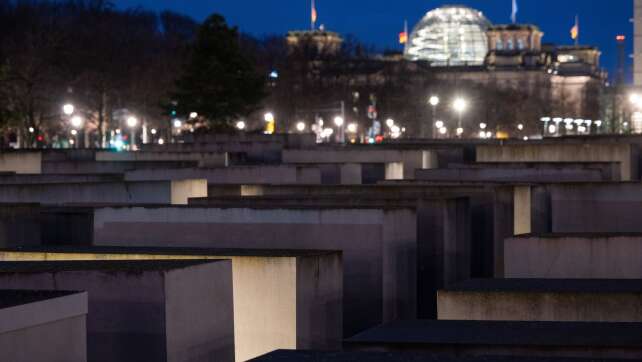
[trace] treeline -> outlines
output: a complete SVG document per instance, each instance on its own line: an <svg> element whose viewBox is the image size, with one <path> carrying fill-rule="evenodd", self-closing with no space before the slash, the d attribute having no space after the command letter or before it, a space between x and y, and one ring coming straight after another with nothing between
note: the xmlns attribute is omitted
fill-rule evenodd
<svg viewBox="0 0 642 362"><path fill-rule="evenodd" d="M37 134L52 137L67 128L62 111L63 104L74 104L85 120L85 129L92 134L96 144L104 143L106 130L118 121L113 115L128 109L142 120L156 121L162 118L164 103L190 53L190 45L197 35L198 25L192 18L168 11L156 13L140 9L118 10L108 1L96 0L43 1L38 0L0 0L0 128L18 130L28 145Z"/></svg>

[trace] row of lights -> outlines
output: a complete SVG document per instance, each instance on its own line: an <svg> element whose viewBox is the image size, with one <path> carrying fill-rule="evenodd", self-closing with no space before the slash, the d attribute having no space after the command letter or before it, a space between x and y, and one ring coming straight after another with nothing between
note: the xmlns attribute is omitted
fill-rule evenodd
<svg viewBox="0 0 642 362"><path fill-rule="evenodd" d="M593 121L591 120L568 118L556 117L553 118L549 117L542 117L541 121L545 123L545 126L550 134L554 134L558 132L561 128L560 123L564 123L564 128L568 131L572 131L576 126L579 133L585 133L590 130L590 126L594 125L599 128L604 123L600 120ZM554 123L549 125L550 121Z"/></svg>

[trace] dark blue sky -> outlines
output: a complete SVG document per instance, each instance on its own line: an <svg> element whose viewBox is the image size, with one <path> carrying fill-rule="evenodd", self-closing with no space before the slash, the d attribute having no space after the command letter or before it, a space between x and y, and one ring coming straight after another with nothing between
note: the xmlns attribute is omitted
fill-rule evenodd
<svg viewBox="0 0 642 362"><path fill-rule="evenodd" d="M456 0L452 1L434 0L316 0L319 14L319 23L325 24L326 28L344 34L353 34L366 43L375 45L380 49L397 47L397 35L403 28L403 19L408 19L411 28L429 9L445 4L463 4L479 9L494 23L506 23L510 21L511 5L512 0ZM538 24L545 34L544 41L562 44L572 44L569 33L574 21L575 14L579 15L581 27L581 43L599 46L602 51L602 62L611 74L615 72L617 57L615 38L616 34L625 34L627 38L627 56L632 53L632 39L633 27L629 20L633 11L633 0L518 0L519 7L518 22ZM114 0L122 8L138 6L156 10L170 9L190 15L199 20L214 12L223 14L231 24L238 26L241 30L255 35L276 34L285 34L288 30L309 28L310 0ZM630 68L631 62L628 58L627 63Z"/></svg>

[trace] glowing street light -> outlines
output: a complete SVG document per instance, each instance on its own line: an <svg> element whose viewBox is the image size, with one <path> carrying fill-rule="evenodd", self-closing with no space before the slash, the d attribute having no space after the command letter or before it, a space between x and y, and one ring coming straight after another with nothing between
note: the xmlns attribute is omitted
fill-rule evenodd
<svg viewBox="0 0 642 362"><path fill-rule="evenodd" d="M192 120L197 118L198 117L198 113L196 112L191 112L189 116L189 119Z"/></svg>
<svg viewBox="0 0 642 362"><path fill-rule="evenodd" d="M296 124L296 127L297 131L302 132L304 132L306 128L306 124L305 123L301 121Z"/></svg>
<svg viewBox="0 0 642 362"><path fill-rule="evenodd" d="M153 128L150 130L150 131L152 135L156 135L157 133L157 129Z"/></svg>
<svg viewBox="0 0 642 362"><path fill-rule="evenodd" d="M342 117L338 116L334 118L334 122L336 126L341 127L342 127L344 123L344 119Z"/></svg>
<svg viewBox="0 0 642 362"><path fill-rule="evenodd" d="M429 99L429 104L433 107L434 107L438 106L440 102L440 98L437 96L431 96Z"/></svg>
<svg viewBox="0 0 642 362"><path fill-rule="evenodd" d="M350 133L357 133L358 127L359 126L355 123L350 123L347 127L347 131Z"/></svg>
<svg viewBox="0 0 642 362"><path fill-rule="evenodd" d="M461 136L463 134L462 121L463 112L467 109L467 102L462 98L458 98L453 102L453 106L454 110L458 113L458 121L457 136Z"/></svg>
<svg viewBox="0 0 642 362"><path fill-rule="evenodd" d="M485 123L480 123L479 126L481 130L485 130L487 128L487 124Z"/></svg>
<svg viewBox="0 0 642 362"><path fill-rule="evenodd" d="M438 130L444 127L444 122L440 120L438 121L436 121L435 124L436 129L438 129Z"/></svg>
<svg viewBox="0 0 642 362"><path fill-rule="evenodd" d="M457 98L453 103L453 108L459 113L461 113L465 111L467 107L467 102L462 98Z"/></svg>
<svg viewBox="0 0 642 362"><path fill-rule="evenodd" d="M72 129L74 130L71 130L71 134L74 136L75 136L79 133L78 132L76 129Z"/></svg>
<svg viewBox="0 0 642 362"><path fill-rule="evenodd" d="M136 117L132 116L131 116L127 118L126 122L128 127L133 128L137 126L138 124L138 120Z"/></svg>
<svg viewBox="0 0 642 362"><path fill-rule="evenodd" d="M273 122L275 119L274 114L270 112L264 114L264 118L265 122Z"/></svg>
<svg viewBox="0 0 642 362"><path fill-rule="evenodd" d="M246 123L243 121L238 121L236 124L236 128L239 130L244 130L246 127Z"/></svg>
<svg viewBox="0 0 642 362"><path fill-rule="evenodd" d="M175 119L173 122L173 127L177 129L183 128L182 127L182 121L178 119Z"/></svg>
<svg viewBox="0 0 642 362"><path fill-rule="evenodd" d="M522 131L523 129L524 131L524 125L522 124L518 124L517 126L518 130Z"/></svg>
<svg viewBox="0 0 642 362"><path fill-rule="evenodd" d="M72 104L65 104L62 109L63 109L63 113L68 116L70 116L74 113L75 109L74 105Z"/></svg>
<svg viewBox="0 0 642 362"><path fill-rule="evenodd" d="M444 135L448 132L447 128L443 127L439 128L439 133L443 135Z"/></svg>
<svg viewBox="0 0 642 362"><path fill-rule="evenodd" d="M73 116L70 120L71 126L77 129L78 129L82 127L83 121L82 117L81 117L77 115L75 116Z"/></svg>

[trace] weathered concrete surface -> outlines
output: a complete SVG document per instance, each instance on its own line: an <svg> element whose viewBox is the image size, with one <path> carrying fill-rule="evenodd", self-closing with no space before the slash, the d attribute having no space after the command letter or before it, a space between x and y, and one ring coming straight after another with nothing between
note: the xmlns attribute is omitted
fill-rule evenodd
<svg viewBox="0 0 642 362"><path fill-rule="evenodd" d="M183 180L179 181L120 182L45 184L5 185L0 185L0 203L37 203L48 204L85 203L102 204L125 203L154 204L187 204L189 198L207 196L207 182L203 180Z"/></svg>
<svg viewBox="0 0 642 362"><path fill-rule="evenodd" d="M86 341L86 319L88 308L86 292L58 292L15 290L0 290L0 349L3 361L20 362L33 362L37 361L58 362L87 362Z"/></svg>
<svg viewBox="0 0 642 362"><path fill-rule="evenodd" d="M0 172L13 172L19 174L38 174L42 173L42 153L38 151L13 151L9 152L4 152L0 153Z"/></svg>
<svg viewBox="0 0 642 362"><path fill-rule="evenodd" d="M86 183L109 182L122 182L125 177L121 174L64 174L60 175L52 174L17 174L0 174L0 185L20 185L24 184L71 183Z"/></svg>
<svg viewBox="0 0 642 362"><path fill-rule="evenodd" d="M41 226L40 207L36 204L0 204L0 247L36 246L42 244L41 231Z"/></svg>
<svg viewBox="0 0 642 362"><path fill-rule="evenodd" d="M252 362L362 362L470 362L628 362L628 360L599 359L551 358L547 357L499 356L463 356L451 357L437 354L398 352L362 352L358 351L346 352L297 351L291 350L278 350L252 360Z"/></svg>
<svg viewBox="0 0 642 362"><path fill-rule="evenodd" d="M637 280L619 280L519 279L480 279L466 281L438 292L438 316L440 320L519 321L622 322L642 322L642 311L639 307L642 303L642 283Z"/></svg>
<svg viewBox="0 0 642 362"><path fill-rule="evenodd" d="M446 357L473 356L503 356L524 357L539 356L544 357L609 358L637 359L642 358L642 343L639 337L642 333L642 323L551 322L464 321L434 321L418 320L393 322L361 333L344 341L344 349L352 351L409 352L440 354Z"/></svg>
<svg viewBox="0 0 642 362"><path fill-rule="evenodd" d="M642 183L599 183L552 185L547 186L551 201L551 231L555 233L572 233L577 232L598 233L621 232L642 232Z"/></svg>
<svg viewBox="0 0 642 362"><path fill-rule="evenodd" d="M89 262L73 262L3 263L0 267L0 287L18 289L67 290L84 290L88 292L90 312L87 317L88 360L93 361L212 361L234 361L234 347L232 281L231 263L227 261L206 262L200 261L140 261L132 262L110 261L105 262L93 261Z"/></svg>
<svg viewBox="0 0 642 362"><path fill-rule="evenodd" d="M111 208L107 207L94 210L94 244L101 246L158 246L311 250L326 249L343 251L344 269L344 327L344 335L350 335L383 321L415 317L417 312L417 260L417 216L414 208L282 208L250 208L158 207L154 208L132 207Z"/></svg>
<svg viewBox="0 0 642 362"><path fill-rule="evenodd" d="M477 145L477 162L619 162L621 166L621 176L623 181L635 180L639 179L638 163L639 155L639 146L634 144L620 143L594 143L588 142L579 144L557 143L542 142L538 143L495 145Z"/></svg>
<svg viewBox="0 0 642 362"><path fill-rule="evenodd" d="M621 181L621 166L619 162L472 162L470 163L451 163L447 165L447 169L461 169L472 170L485 169L483 170L494 169L511 170L516 169L520 170L525 169L544 172L551 171L559 172L560 171L599 171L602 180L607 181Z"/></svg>
<svg viewBox="0 0 642 362"><path fill-rule="evenodd" d="M211 167L224 167L228 166L228 153L202 152L127 152L105 151L96 151L95 160L98 161L159 161L197 161L200 166Z"/></svg>
<svg viewBox="0 0 642 362"><path fill-rule="evenodd" d="M471 217L471 234L473 238L473 255L482 255L475 258L472 270L472 275L478 277L502 277L504 264L503 257L504 249L503 245L504 239L514 235L514 214L516 206L514 204L514 187L495 183L419 183L415 182L410 183L383 185L351 186L342 185L338 186L274 185L243 185L235 189L210 187L208 192L212 195L231 195L240 192L240 196L260 196L305 197L323 197L327 196L348 198L364 197L395 198L403 199L412 198L417 199L435 197L466 197L470 199ZM538 220L539 214L533 213L533 219ZM539 196L534 199L539 200Z"/></svg>
<svg viewBox="0 0 642 362"><path fill-rule="evenodd" d="M436 291L452 283L468 279L472 276L474 266L482 256L478 254L473 255L477 250L472 244L470 234L470 201L466 198L411 198L387 197L383 195L366 196L358 195L352 197L344 196L313 197L292 195L291 196L255 197L229 197L190 199L190 205L223 208L261 207L274 209L303 207L308 208L396 208L400 207L416 209L417 218L417 280L418 284L417 295L417 315L422 318L436 318Z"/></svg>
<svg viewBox="0 0 642 362"><path fill-rule="evenodd" d="M290 163L300 164L309 163L379 163L394 164L390 168L389 179L413 179L415 174L415 169L430 168L436 168L436 156L432 151L426 150L405 149L359 148L346 148L322 148L295 150L283 150L283 163ZM403 178L398 177L401 170L403 173Z"/></svg>
<svg viewBox="0 0 642 362"><path fill-rule="evenodd" d="M279 348L326 350L340 349L342 337L342 265L340 253L323 251L284 251L274 250L146 248L37 248L20 251L0 251L0 261L104 260L207 260L230 259L233 263L234 329L236 360L242 361Z"/></svg>
<svg viewBox="0 0 642 362"><path fill-rule="evenodd" d="M422 181L463 181L480 182L484 181L497 182L568 182L591 181L609 181L612 179L606 179L601 169L591 169L577 170L561 168L557 169L512 168L508 169L494 168L449 168L445 169L436 169L416 170L415 179Z"/></svg>
<svg viewBox="0 0 642 362"><path fill-rule="evenodd" d="M125 173L125 180L130 181L180 180L181 179L206 179L209 184L249 184L253 183L266 184L321 184L321 173L319 169L315 167L302 167L282 165L277 166L263 165L255 166L237 166L222 168L190 168L168 169L159 168L130 171Z"/></svg>
<svg viewBox="0 0 642 362"><path fill-rule="evenodd" d="M141 169L152 169L163 168L167 169L197 167L199 163L198 161L130 161L46 161L42 163L42 174L121 174L130 171Z"/></svg>
<svg viewBox="0 0 642 362"><path fill-rule="evenodd" d="M507 278L550 278L573 279L642 279L642 262L639 257L642 253L642 234L560 234L556 235L527 235L519 237L509 238L505 241L505 274Z"/></svg>

